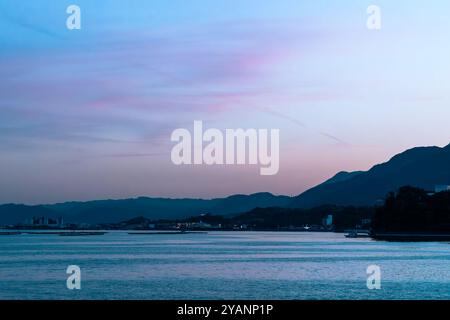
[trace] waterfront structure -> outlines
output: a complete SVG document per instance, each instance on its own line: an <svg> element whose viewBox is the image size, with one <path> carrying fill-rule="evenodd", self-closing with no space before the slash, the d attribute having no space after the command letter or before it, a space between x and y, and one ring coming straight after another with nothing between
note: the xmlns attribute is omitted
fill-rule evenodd
<svg viewBox="0 0 450 320"><path fill-rule="evenodd" d="M435 188L435 193L443 192L446 191L450 191L450 185L436 185Z"/></svg>
<svg viewBox="0 0 450 320"><path fill-rule="evenodd" d="M64 227L64 220L62 216L57 218L50 218L43 216L40 217L33 217L25 222L26 227L27 226L34 227Z"/></svg>
<svg viewBox="0 0 450 320"><path fill-rule="evenodd" d="M326 216L326 217L322 219L322 225L326 230L331 231L333 228L333 216L334 215L330 214Z"/></svg>

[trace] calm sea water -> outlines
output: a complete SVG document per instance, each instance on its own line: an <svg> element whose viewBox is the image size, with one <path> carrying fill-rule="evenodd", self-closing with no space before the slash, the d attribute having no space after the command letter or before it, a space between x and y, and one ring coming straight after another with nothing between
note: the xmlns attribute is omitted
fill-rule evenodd
<svg viewBox="0 0 450 320"><path fill-rule="evenodd" d="M321 233L233 232L213 232L202 234L138 236L129 235L125 232L111 232L103 236L73 237L62 237L55 235L34 235L0 236L0 299L450 299L450 243L398 243L376 242L369 239L346 239L343 234ZM367 267L374 264L380 266L382 273L382 290L367 290ZM81 269L81 290L67 290L66 283L68 265L78 265Z"/></svg>

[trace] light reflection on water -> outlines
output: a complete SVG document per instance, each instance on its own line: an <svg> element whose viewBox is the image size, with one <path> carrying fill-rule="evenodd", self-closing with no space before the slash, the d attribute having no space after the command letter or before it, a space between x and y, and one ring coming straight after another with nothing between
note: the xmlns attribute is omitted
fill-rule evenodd
<svg viewBox="0 0 450 320"><path fill-rule="evenodd" d="M450 243L398 243L376 242L369 239L345 239L343 234L325 233L233 232L213 232L201 234L135 236L121 232L111 232L103 236L75 237L60 237L56 235L24 235L0 237L0 299L450 299ZM78 265L82 268L82 288L79 292L66 289L66 267L73 264ZM382 290L368 290L366 286L366 267L372 264L380 265L382 272Z"/></svg>

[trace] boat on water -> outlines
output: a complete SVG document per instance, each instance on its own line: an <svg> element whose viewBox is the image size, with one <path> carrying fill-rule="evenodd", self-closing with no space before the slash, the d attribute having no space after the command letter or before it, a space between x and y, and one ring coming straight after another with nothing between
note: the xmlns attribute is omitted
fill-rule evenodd
<svg viewBox="0 0 450 320"><path fill-rule="evenodd" d="M344 236L347 238L369 238L371 237L369 231L367 230L360 230L357 229L353 230L347 231L348 233Z"/></svg>
<svg viewBox="0 0 450 320"><path fill-rule="evenodd" d="M106 232L83 231L82 231L30 231L26 232L22 232L29 235L50 235L69 236L89 236L100 235L104 235Z"/></svg>
<svg viewBox="0 0 450 320"><path fill-rule="evenodd" d="M370 238L370 235L366 234L356 233L350 233L345 235L346 238Z"/></svg>
<svg viewBox="0 0 450 320"><path fill-rule="evenodd" d="M28 231L23 233L26 233L24 234L35 235L57 235L61 233L62 232L56 231Z"/></svg>
<svg viewBox="0 0 450 320"><path fill-rule="evenodd" d="M0 232L0 236L6 236L15 235L19 235L23 233L20 232L13 231L11 232Z"/></svg>
<svg viewBox="0 0 450 320"><path fill-rule="evenodd" d="M174 232L169 231L165 231L163 232L128 232L129 235L170 235L189 234L207 234L207 232L203 231L172 231Z"/></svg>
<svg viewBox="0 0 450 320"><path fill-rule="evenodd" d="M103 235L107 233L105 232L83 232L73 231L71 232L61 232L60 231L59 236L92 236Z"/></svg>

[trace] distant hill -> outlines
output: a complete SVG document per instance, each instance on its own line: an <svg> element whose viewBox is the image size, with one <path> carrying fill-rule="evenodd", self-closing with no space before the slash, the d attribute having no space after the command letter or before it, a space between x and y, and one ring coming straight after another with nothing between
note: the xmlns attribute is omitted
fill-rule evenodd
<svg viewBox="0 0 450 320"><path fill-rule="evenodd" d="M384 199L389 192L397 190L403 186L412 186L428 190L434 190L435 185L450 185L450 145L444 148L434 147L420 147L411 149L395 156L387 162L375 166L368 171L340 172L333 177L319 185L293 198L285 196L276 196L269 193L258 193L250 195L233 195L228 197L208 200L200 199L179 199L142 197L133 199L115 200L103 200L83 202L68 202L59 204L30 206L14 204L0 205L0 225L14 224L22 222L34 216L46 216L51 218L63 216L67 222L83 223L116 223L136 217L141 217L149 219L181 219L206 213L217 215L234 215L260 208L278 207L283 208L310 208L326 205L349 206L371 206L378 200Z"/></svg>
<svg viewBox="0 0 450 320"><path fill-rule="evenodd" d="M0 205L0 225L6 225L20 223L34 216L46 216L51 218L61 216L68 222L81 223L115 223L140 216L150 219L173 219L184 218L205 213L228 215L245 212L257 207L286 207L292 201L292 197L282 196L276 196L269 193L258 193L250 195L235 195L228 197L208 200L198 199L178 199L141 197L133 199L115 200L103 200L83 202L69 202L57 204L32 206L12 204Z"/></svg>
<svg viewBox="0 0 450 320"><path fill-rule="evenodd" d="M354 172L350 173L342 172L338 174L329 180L295 197L290 206L300 208L309 208L321 205L329 204L340 205L373 205L378 199L384 199L389 192L394 191L403 186L409 185L427 190L434 190L435 185L450 185L450 145L444 148L436 147L420 147L411 149L395 156L387 162L375 166L368 171L364 172Z"/></svg>
<svg viewBox="0 0 450 320"><path fill-rule="evenodd" d="M0 225L6 225L15 224L19 222L23 222L29 219L34 216L45 216L51 218L56 218L56 213L42 205L31 206L15 204L6 204L0 206Z"/></svg>
<svg viewBox="0 0 450 320"><path fill-rule="evenodd" d="M342 182L350 179L364 172L365 171L357 171L351 172L341 171L331 178L322 183L322 185L330 184L338 182Z"/></svg>

